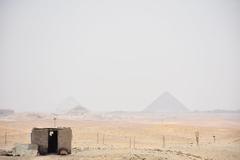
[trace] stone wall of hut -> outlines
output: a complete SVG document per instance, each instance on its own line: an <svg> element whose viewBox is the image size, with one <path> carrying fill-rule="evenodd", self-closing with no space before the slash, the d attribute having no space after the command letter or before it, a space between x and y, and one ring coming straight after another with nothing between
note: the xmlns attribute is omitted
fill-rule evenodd
<svg viewBox="0 0 240 160"><path fill-rule="evenodd" d="M58 135L58 151L61 149L65 149L70 155L71 151L72 137L72 132L71 128L34 128L32 129L31 138L31 144L37 144L38 146L38 150L40 154L47 154L48 152L48 135L50 130L56 130Z"/></svg>
<svg viewBox="0 0 240 160"><path fill-rule="evenodd" d="M63 149L63 148L67 150L70 155L71 151L71 147L72 137L72 132L71 128L62 128L64 129L59 129L58 132L58 151L59 149Z"/></svg>
<svg viewBox="0 0 240 160"><path fill-rule="evenodd" d="M32 144L36 144L38 145L38 149L41 155L42 154L47 154L48 152L48 129L39 129L35 128L32 130L31 137L31 142Z"/></svg>

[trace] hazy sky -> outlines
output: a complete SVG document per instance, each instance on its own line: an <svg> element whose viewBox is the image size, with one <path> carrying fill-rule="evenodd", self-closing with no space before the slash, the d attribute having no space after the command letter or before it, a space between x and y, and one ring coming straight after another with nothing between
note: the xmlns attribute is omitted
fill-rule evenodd
<svg viewBox="0 0 240 160"><path fill-rule="evenodd" d="M0 0L0 108L11 108L20 111L41 111L48 110L52 111L68 97L74 97L84 106L92 110L141 110L165 91L170 92L192 110L217 109L240 109L240 0L234 0L134 0L110 0L106 1L100 0L64 0L32 0L26 1Z"/></svg>

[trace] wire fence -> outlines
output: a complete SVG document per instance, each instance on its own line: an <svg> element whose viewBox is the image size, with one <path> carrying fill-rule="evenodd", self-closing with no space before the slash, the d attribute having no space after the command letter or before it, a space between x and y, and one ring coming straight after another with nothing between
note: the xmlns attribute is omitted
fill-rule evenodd
<svg viewBox="0 0 240 160"><path fill-rule="evenodd" d="M196 136L196 134L191 137L185 137L170 135L159 135L152 137L153 136L142 135L138 136L132 135L128 135L112 134L101 132L92 132L86 133L88 132L80 133L73 131L72 147L103 147L126 148L162 148L170 146L174 146L189 145L189 146L210 143L216 143L216 138L217 137L213 136L212 140L210 136L207 140L201 140L201 136L200 138L198 133ZM26 132L18 133L12 133L7 131L0 134L0 147L9 146L13 146L18 143L27 144L31 143L31 133L24 133Z"/></svg>

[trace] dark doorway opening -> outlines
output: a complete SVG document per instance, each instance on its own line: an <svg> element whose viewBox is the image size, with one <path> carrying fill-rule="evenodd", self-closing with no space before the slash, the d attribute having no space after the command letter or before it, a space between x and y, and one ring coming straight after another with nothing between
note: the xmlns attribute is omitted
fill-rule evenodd
<svg viewBox="0 0 240 160"><path fill-rule="evenodd" d="M48 153L57 153L58 147L58 132L56 131L51 131L51 129L48 133Z"/></svg>

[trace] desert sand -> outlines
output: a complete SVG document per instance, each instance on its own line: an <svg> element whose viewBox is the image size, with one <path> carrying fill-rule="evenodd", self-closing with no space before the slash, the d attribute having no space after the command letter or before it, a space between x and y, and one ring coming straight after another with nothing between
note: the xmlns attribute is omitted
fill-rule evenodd
<svg viewBox="0 0 240 160"><path fill-rule="evenodd" d="M12 157L0 156L0 159L6 160L11 159L37 159L41 160L64 159L70 160L81 159L89 159L93 160L102 159L145 159L168 160L194 160L202 159L207 160L240 160L240 128L239 119L229 119L224 116L215 116L193 115L189 118L160 120L153 120L148 118L120 119L112 119L114 120L104 119L100 120L96 119L85 119L73 117L57 117L57 126L71 127L73 131L72 154L67 156L52 155L32 157ZM44 118L36 116L28 117L18 115L0 120L0 148L5 149L11 149L17 143L30 143L30 135L32 127L53 127L53 121L51 115ZM199 132L199 145L196 144L195 135L196 130ZM165 145L163 141L163 135L165 138ZM215 143L213 137L216 137Z"/></svg>

